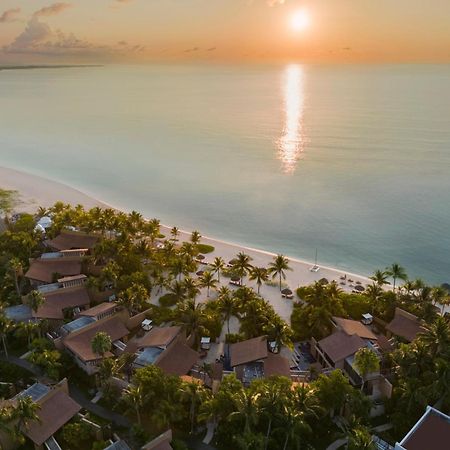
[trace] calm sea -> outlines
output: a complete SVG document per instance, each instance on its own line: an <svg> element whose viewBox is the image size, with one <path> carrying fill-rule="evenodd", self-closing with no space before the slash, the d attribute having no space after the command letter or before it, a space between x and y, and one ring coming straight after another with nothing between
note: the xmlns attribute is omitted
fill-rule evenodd
<svg viewBox="0 0 450 450"><path fill-rule="evenodd" d="M203 234L305 259L313 259L317 247L319 263L368 274L395 261L405 266L410 274L437 283L450 281L450 66L417 65L279 66L152 66L0 71L0 165L20 169L69 184L116 205L161 218L162 222L188 229L199 229Z"/></svg>

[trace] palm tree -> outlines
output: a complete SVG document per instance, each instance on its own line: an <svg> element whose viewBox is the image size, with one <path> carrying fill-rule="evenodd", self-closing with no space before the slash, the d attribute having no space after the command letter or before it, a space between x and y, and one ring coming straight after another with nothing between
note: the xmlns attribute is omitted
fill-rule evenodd
<svg viewBox="0 0 450 450"><path fill-rule="evenodd" d="M361 392L363 390L366 380L366 376L370 373L372 373L378 370L380 366L380 362L376 354L370 348L364 347L357 351L355 355L354 362L355 366L362 378Z"/></svg>
<svg viewBox="0 0 450 450"><path fill-rule="evenodd" d="M114 377L118 374L120 370L120 366L118 362L115 358L107 358L102 360L98 366L98 378L101 386L105 386L107 382L110 378Z"/></svg>
<svg viewBox="0 0 450 450"><path fill-rule="evenodd" d="M275 345L276 351L279 352L282 346L292 347L292 341L293 333L290 327L283 320L279 318L278 320L272 321L269 324L265 329L265 333L266 332L270 341L274 341Z"/></svg>
<svg viewBox="0 0 450 450"><path fill-rule="evenodd" d="M28 346L31 343L33 334L37 334L40 330L40 324L37 322L27 321L29 322L21 322L18 324L17 331L18 334L26 336L27 338Z"/></svg>
<svg viewBox="0 0 450 450"><path fill-rule="evenodd" d="M31 309L35 312L37 312L40 307L45 303L45 297L40 291L34 290L29 293L27 298L27 302Z"/></svg>
<svg viewBox="0 0 450 450"><path fill-rule="evenodd" d="M219 309L224 319L227 323L227 329L229 335L230 333L230 320L231 316L235 314L237 309L237 303L235 298L228 293L227 294L221 293L223 294L219 294Z"/></svg>
<svg viewBox="0 0 450 450"><path fill-rule="evenodd" d="M405 281L408 279L405 269L398 264L394 263L389 267L386 270L387 275L391 276L393 279L393 289L395 292L396 286L396 281L399 279Z"/></svg>
<svg viewBox="0 0 450 450"><path fill-rule="evenodd" d="M17 403L14 409L13 414L13 419L17 419L17 423L16 428L18 433L21 433L23 430L28 428L29 422L34 421L40 421L38 410L40 409L40 405L34 401L30 396L22 396L17 399Z"/></svg>
<svg viewBox="0 0 450 450"><path fill-rule="evenodd" d="M197 346L198 343L198 337L200 333L203 333L204 329L203 323L205 319L204 306L203 304L197 304L197 306L193 300L189 300L184 303L178 305L177 316L176 322L183 327L186 331L186 336L192 335L194 341Z"/></svg>
<svg viewBox="0 0 450 450"><path fill-rule="evenodd" d="M442 356L445 354L449 355L450 353L449 349L450 345L450 328L449 324L446 319L442 316L438 316L437 318L431 326L429 326L427 330L419 334L418 338L420 342L424 344L432 356L433 358L437 356Z"/></svg>
<svg viewBox="0 0 450 450"><path fill-rule="evenodd" d="M373 275L369 278L375 282L379 287L381 287L385 285L390 284L387 278L389 276L388 272L380 270L376 270Z"/></svg>
<svg viewBox="0 0 450 450"><path fill-rule="evenodd" d="M201 275L199 279L200 283L200 286L204 288L205 286L207 289L207 297L209 298L211 288L216 288L218 281L214 277L213 273L206 271Z"/></svg>
<svg viewBox="0 0 450 450"><path fill-rule="evenodd" d="M173 263L171 272L173 276L177 277L180 282L181 280L182 275L188 275L188 270L186 262L183 258L177 258Z"/></svg>
<svg viewBox="0 0 450 450"><path fill-rule="evenodd" d="M207 396L207 392L205 388L198 382L187 382L182 384L180 391L181 396L182 400L188 401L190 405L189 412L189 417L191 425L190 432L192 435L195 430L195 424L197 413L197 409L205 400Z"/></svg>
<svg viewBox="0 0 450 450"><path fill-rule="evenodd" d="M141 425L142 422L141 417L141 409L143 408L145 401L145 397L143 389L141 385L130 385L124 392L123 398L126 404L131 408L133 408L136 414L138 424Z"/></svg>
<svg viewBox="0 0 450 450"><path fill-rule="evenodd" d="M365 294L369 299L371 301L371 305L372 313L374 312L374 308L377 303L383 292L382 287L377 283L372 283L371 285L367 286L365 293Z"/></svg>
<svg viewBox="0 0 450 450"><path fill-rule="evenodd" d="M0 336L2 341L4 352L6 357L8 357L8 353L6 339L7 341L7 336L13 329L14 331L15 326L14 322L9 319L4 312L2 307L0 304Z"/></svg>
<svg viewBox="0 0 450 450"><path fill-rule="evenodd" d="M279 278L279 287L281 292L282 286L282 279L286 279L286 270L293 270L289 265L289 260L285 257L280 254L274 257L274 261L269 264L269 268L268 270L269 274L271 274L273 279L278 276Z"/></svg>
<svg viewBox="0 0 450 450"><path fill-rule="evenodd" d="M252 267L250 271L249 279L252 280L256 281L257 286L257 290L258 296L260 293L260 288L263 282L265 282L268 280L269 276L267 269L262 267Z"/></svg>
<svg viewBox="0 0 450 450"><path fill-rule="evenodd" d="M170 287L169 290L172 295L176 297L177 301L183 301L186 297L186 291L184 283L176 280Z"/></svg>
<svg viewBox="0 0 450 450"><path fill-rule="evenodd" d="M130 287L120 293L118 303L126 308L131 315L136 309L141 309L148 299L149 295L147 288L141 284L133 282Z"/></svg>
<svg viewBox="0 0 450 450"><path fill-rule="evenodd" d="M287 397L286 392L283 388L281 384L276 382L269 382L264 385L264 389L261 397L260 398L260 407L262 412L267 416L268 420L268 425L265 438L264 450L267 450L268 445L270 436L272 429L272 423L276 416L278 416L281 410L284 403L287 402Z"/></svg>
<svg viewBox="0 0 450 450"><path fill-rule="evenodd" d="M362 426L358 425L359 426L352 427L348 432L348 437L347 450L375 450L377 448L373 442L371 434L368 429Z"/></svg>
<svg viewBox="0 0 450 450"><path fill-rule="evenodd" d="M172 227L170 232L173 241L177 241L180 234L180 233L179 229L175 226L173 227Z"/></svg>
<svg viewBox="0 0 450 450"><path fill-rule="evenodd" d="M233 400L235 409L230 415L229 418L238 417L244 420L244 434L250 434L252 426L257 424L259 415L258 401L261 395L260 393L250 393L250 391L243 390L238 392L233 396Z"/></svg>
<svg viewBox="0 0 450 450"><path fill-rule="evenodd" d="M11 423L13 419L13 414L14 410L12 406L2 406L4 407L0 407L0 434L3 433L7 434L9 436L14 437L15 433L15 431Z"/></svg>
<svg viewBox="0 0 450 450"><path fill-rule="evenodd" d="M297 449L299 446L300 433L310 429L309 428L308 424L303 420L302 413L295 408L288 402L284 406L283 417L283 421L284 425L283 429L285 433L285 438L283 446L283 450L287 450L290 441L297 441Z"/></svg>
<svg viewBox="0 0 450 450"><path fill-rule="evenodd" d="M200 242L202 235L196 230L191 233L191 241L193 245L198 245Z"/></svg>
<svg viewBox="0 0 450 450"><path fill-rule="evenodd" d="M252 259L251 257L243 252L239 252L233 262L233 268L237 271L240 276L240 280L241 284L242 284L244 276L251 270L252 266L250 262Z"/></svg>
<svg viewBox="0 0 450 450"><path fill-rule="evenodd" d="M185 277L183 281L184 288L188 299L194 300L193 301L195 305L195 300L198 295L199 295L200 291L200 290L197 283L193 278L189 277Z"/></svg>
<svg viewBox="0 0 450 450"><path fill-rule="evenodd" d="M439 286L432 288L431 295L431 296L433 304L439 304L441 307L441 313L443 316L444 312L444 307L450 303L450 297L448 291L444 288L440 286Z"/></svg>
<svg viewBox="0 0 450 450"><path fill-rule="evenodd" d="M111 350L112 343L111 338L106 332L100 331L96 333L91 342L91 348L94 353L99 355L103 358L104 355Z"/></svg>
<svg viewBox="0 0 450 450"><path fill-rule="evenodd" d="M217 279L220 284L220 275L221 271L225 268L225 262L223 258L221 257L216 257L211 265L213 275L217 273Z"/></svg>
<svg viewBox="0 0 450 450"><path fill-rule="evenodd" d="M23 275L23 268L22 263L20 259L16 257L13 257L9 262L9 268L12 273L14 278L14 282L17 294L19 297L21 294L21 292L19 284L19 277Z"/></svg>

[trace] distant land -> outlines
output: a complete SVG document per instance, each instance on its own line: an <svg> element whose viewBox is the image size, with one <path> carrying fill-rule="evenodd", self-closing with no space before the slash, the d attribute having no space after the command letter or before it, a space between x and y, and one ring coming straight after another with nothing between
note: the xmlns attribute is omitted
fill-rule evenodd
<svg viewBox="0 0 450 450"><path fill-rule="evenodd" d="M20 70L29 69L50 69L73 68L78 68L103 67L103 65L19 65L17 66L0 66L0 71L3 70Z"/></svg>

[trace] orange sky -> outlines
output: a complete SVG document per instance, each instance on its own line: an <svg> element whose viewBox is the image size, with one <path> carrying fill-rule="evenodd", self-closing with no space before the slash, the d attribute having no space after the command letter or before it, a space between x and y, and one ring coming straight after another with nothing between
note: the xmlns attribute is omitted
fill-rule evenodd
<svg viewBox="0 0 450 450"><path fill-rule="evenodd" d="M132 62L193 60L208 61L236 60L241 61L385 62L398 61L450 62L450 0L74 0L54 3L40 0L2 0L0 14L0 62L7 63L105 62L110 61ZM298 10L305 10L310 18L310 27L295 32L290 25L291 16Z"/></svg>

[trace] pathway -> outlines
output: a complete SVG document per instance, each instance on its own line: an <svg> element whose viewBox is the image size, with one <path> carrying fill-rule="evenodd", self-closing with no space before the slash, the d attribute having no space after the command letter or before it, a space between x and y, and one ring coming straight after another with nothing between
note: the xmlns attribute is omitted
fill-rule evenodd
<svg viewBox="0 0 450 450"><path fill-rule="evenodd" d="M69 383L70 396L78 403L84 408L90 412L121 427L130 428L132 424L129 419L123 416L97 404L91 402L84 394L80 389L71 383Z"/></svg>

